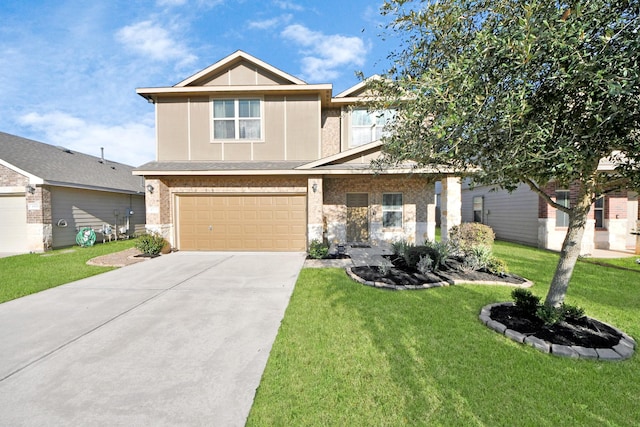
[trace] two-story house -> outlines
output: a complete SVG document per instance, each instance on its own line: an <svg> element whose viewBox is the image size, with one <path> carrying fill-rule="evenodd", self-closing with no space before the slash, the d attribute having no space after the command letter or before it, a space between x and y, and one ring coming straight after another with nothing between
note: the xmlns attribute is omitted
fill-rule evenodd
<svg viewBox="0 0 640 427"><path fill-rule="evenodd" d="M324 239L331 243L391 241L400 238L419 243L435 237L435 174L411 172L410 168L376 171L370 167L370 161L380 155L382 128L393 112L369 112L362 103L366 86L361 83L333 97L331 84L309 84L242 51L238 51L172 87L140 88L136 92L156 106L157 159L138 168L134 173L145 177L147 229L162 233L175 248L182 250L278 250L305 251L310 241ZM444 228L460 222L460 189L457 179L439 176L445 184L442 199Z"/></svg>

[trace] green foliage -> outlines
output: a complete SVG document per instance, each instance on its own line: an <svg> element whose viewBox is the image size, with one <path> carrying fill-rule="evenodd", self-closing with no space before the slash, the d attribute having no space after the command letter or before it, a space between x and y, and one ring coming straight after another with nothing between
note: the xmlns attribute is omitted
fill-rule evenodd
<svg viewBox="0 0 640 427"><path fill-rule="evenodd" d="M421 256L416 266L416 269L423 274L425 274L433 270L433 260L427 255L423 255L425 256Z"/></svg>
<svg viewBox="0 0 640 427"><path fill-rule="evenodd" d="M392 250L394 255L398 257L404 258L407 248L412 247L415 245L405 239L400 239L391 243Z"/></svg>
<svg viewBox="0 0 640 427"><path fill-rule="evenodd" d="M469 248L465 253L464 260L464 265L468 268L472 270L481 270L487 268L492 257L492 253L490 247L480 244L478 244Z"/></svg>
<svg viewBox="0 0 640 427"><path fill-rule="evenodd" d="M381 262L378 266L378 271L384 276L385 276L390 272L393 265L391 262L387 261L383 262Z"/></svg>
<svg viewBox="0 0 640 427"><path fill-rule="evenodd" d="M568 304L564 303L561 305L562 315L563 319L570 320L574 321L583 319L585 316L585 310L581 307Z"/></svg>
<svg viewBox="0 0 640 427"><path fill-rule="evenodd" d="M535 315L537 312L537 310L540 306L540 297L532 294L530 290L521 288L517 288L512 291L511 295L514 300L516 307L523 313L529 315Z"/></svg>
<svg viewBox="0 0 640 427"><path fill-rule="evenodd" d="M546 325L551 325L555 324L563 319L563 315L561 307L556 307L544 305L540 305L536 311L536 316L543 321Z"/></svg>
<svg viewBox="0 0 640 427"><path fill-rule="evenodd" d="M326 257L330 248L322 242L318 240L314 240L310 243L308 252L309 256L314 259L321 259Z"/></svg>
<svg viewBox="0 0 640 427"><path fill-rule="evenodd" d="M143 253L151 255L156 255L160 254L163 248L167 243L163 236L156 232L142 234L136 238L135 247Z"/></svg>
<svg viewBox="0 0 640 427"><path fill-rule="evenodd" d="M640 11L637 1L594 0L587 2L563 2L507 0L484 1L464 0L445 0L430 2L415 0L385 0L381 12L390 20L385 27L400 43L398 49L389 55L393 65L382 79L368 79L369 89L380 97L370 108L377 110L394 107L397 114L384 139L384 156L377 164L382 167L413 161L418 165L444 171L456 170L471 178L473 184L486 184L513 191L522 183L539 192L551 179L561 185L577 184L577 202L568 208L558 206L552 199L544 199L553 206L567 211L572 219L567 230L566 244L561 252L565 267L556 271L548 297L551 306L563 302L579 251L580 240L575 232L585 225L589 208L596 195L625 186L640 188L640 95L640 81L638 24ZM600 159L608 159L616 170L597 171Z"/></svg>
<svg viewBox="0 0 640 427"><path fill-rule="evenodd" d="M463 223L457 226L452 227L449 233L449 239L453 245L459 248L462 252L466 252L472 248L479 246L484 246L490 248L494 244L495 234L490 226L484 224L472 222L473 223Z"/></svg>
<svg viewBox="0 0 640 427"><path fill-rule="evenodd" d="M487 263L485 267L487 271L491 273L496 275L500 275L507 274L509 270L507 263L503 259L495 257L496 256L491 256Z"/></svg>
<svg viewBox="0 0 640 427"><path fill-rule="evenodd" d="M404 258L407 265L412 268L416 268L421 258L428 256L432 261L432 268L438 269L444 266L446 260L451 254L451 246L446 242L426 241L424 245L416 246L409 246L405 248L405 256Z"/></svg>

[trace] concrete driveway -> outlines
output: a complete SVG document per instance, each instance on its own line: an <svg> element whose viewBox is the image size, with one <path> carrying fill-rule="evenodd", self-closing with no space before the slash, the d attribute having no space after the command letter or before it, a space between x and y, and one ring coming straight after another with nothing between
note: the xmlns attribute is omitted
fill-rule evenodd
<svg viewBox="0 0 640 427"><path fill-rule="evenodd" d="M0 426L75 425L134 426L244 426L269 354L305 256L301 253L208 253L178 252L5 303L0 306Z"/></svg>

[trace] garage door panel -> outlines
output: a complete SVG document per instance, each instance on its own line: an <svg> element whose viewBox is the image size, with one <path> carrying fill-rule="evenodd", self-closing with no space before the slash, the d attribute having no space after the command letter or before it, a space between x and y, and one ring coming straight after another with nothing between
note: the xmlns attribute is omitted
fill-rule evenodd
<svg viewBox="0 0 640 427"><path fill-rule="evenodd" d="M15 196L0 196L0 252L24 252L28 251L27 237L27 220L26 216L27 204L24 196Z"/></svg>
<svg viewBox="0 0 640 427"><path fill-rule="evenodd" d="M306 197L302 195L178 195L178 239L179 249L186 250L289 250L302 251L306 250ZM208 226L212 226L211 232Z"/></svg>

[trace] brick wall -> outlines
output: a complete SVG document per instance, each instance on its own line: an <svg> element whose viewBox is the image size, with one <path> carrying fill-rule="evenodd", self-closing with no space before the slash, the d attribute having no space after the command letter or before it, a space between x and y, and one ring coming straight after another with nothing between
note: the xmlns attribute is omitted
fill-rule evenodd
<svg viewBox="0 0 640 427"><path fill-rule="evenodd" d="M341 115L341 109L322 109L321 126L321 142L322 146L321 153L321 157L327 157L336 154L340 152L340 137Z"/></svg>
<svg viewBox="0 0 640 427"><path fill-rule="evenodd" d="M29 181L27 177L16 172L0 164L0 187L25 187Z"/></svg>

